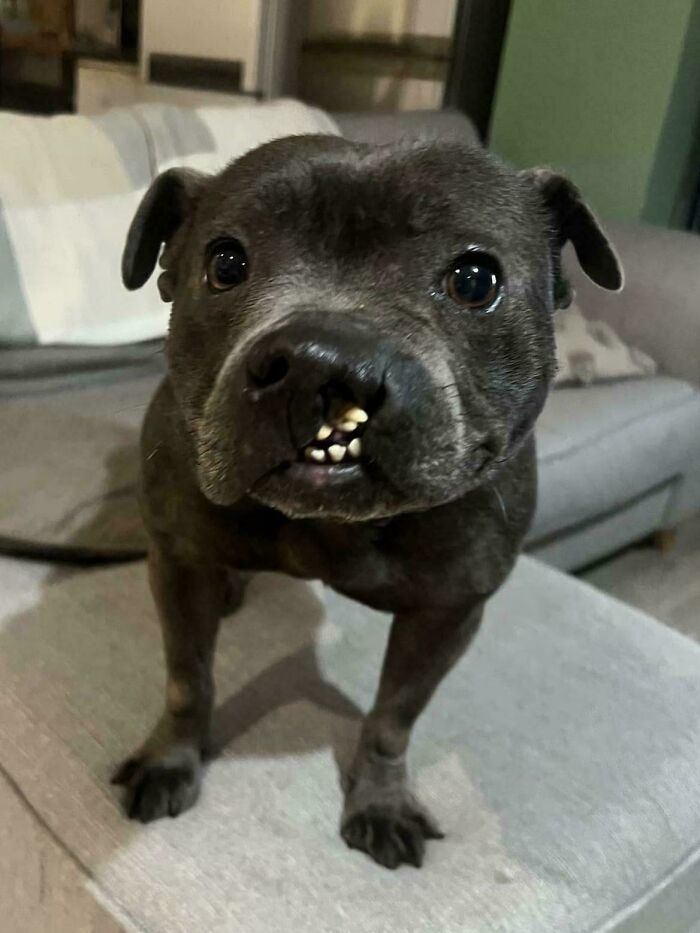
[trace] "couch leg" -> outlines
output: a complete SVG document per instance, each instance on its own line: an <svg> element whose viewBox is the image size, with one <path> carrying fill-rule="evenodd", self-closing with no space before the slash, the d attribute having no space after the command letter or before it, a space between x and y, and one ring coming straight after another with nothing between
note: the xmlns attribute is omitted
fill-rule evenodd
<svg viewBox="0 0 700 933"><path fill-rule="evenodd" d="M676 529L671 528L661 529L654 532L653 537L654 546L662 553L668 553L675 547L677 536Z"/></svg>

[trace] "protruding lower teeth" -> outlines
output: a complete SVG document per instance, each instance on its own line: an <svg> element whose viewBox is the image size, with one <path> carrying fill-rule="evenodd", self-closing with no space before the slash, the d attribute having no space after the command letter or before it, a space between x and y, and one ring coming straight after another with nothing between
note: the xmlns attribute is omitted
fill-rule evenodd
<svg viewBox="0 0 700 933"><path fill-rule="evenodd" d="M311 447L307 447L305 451L305 455L307 459L314 461L318 463L322 463L326 461L326 454L324 450L317 448Z"/></svg>
<svg viewBox="0 0 700 933"><path fill-rule="evenodd" d="M363 409L357 406L355 406L343 413L343 419L345 420L354 422L358 424L363 424L367 422L369 418L368 413Z"/></svg>
<svg viewBox="0 0 700 933"><path fill-rule="evenodd" d="M337 465L346 459L356 459L360 457L362 450L362 445L359 437L355 437L346 442L338 432L349 434L357 430L359 424L364 424L369 418L368 414L362 409L357 406L353 406L340 415L339 420L333 422L333 427L324 422L318 429L315 438L316 442L306 447L304 451L305 460L320 464L330 462ZM317 443L322 444L329 440L329 447L317 446Z"/></svg>

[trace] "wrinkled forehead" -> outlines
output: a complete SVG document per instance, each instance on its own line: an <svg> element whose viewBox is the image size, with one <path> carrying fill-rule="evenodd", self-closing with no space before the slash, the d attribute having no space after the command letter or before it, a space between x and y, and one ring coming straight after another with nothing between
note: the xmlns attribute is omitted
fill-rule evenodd
<svg viewBox="0 0 700 933"><path fill-rule="evenodd" d="M519 176L481 150L459 145L407 144L377 147L353 145L340 140L309 142L299 138L268 145L230 166L216 184L215 223L240 225L243 230L289 232L313 245L344 254L352 250L380 248L393 241L434 236L457 242L471 241L511 250L532 237L539 220L533 194ZM216 235L235 232L221 229Z"/></svg>

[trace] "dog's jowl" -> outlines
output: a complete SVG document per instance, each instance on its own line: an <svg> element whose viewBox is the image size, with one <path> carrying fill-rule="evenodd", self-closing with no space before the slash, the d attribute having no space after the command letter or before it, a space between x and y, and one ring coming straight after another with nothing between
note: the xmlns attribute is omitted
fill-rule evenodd
<svg viewBox="0 0 700 933"><path fill-rule="evenodd" d="M126 786L127 814L143 821L180 813L197 799L213 701L212 660L219 621L241 596L240 571L278 570L324 582L369 606L395 614L374 706L366 718L348 780L340 832L349 846L364 850L381 865L422 864L426 841L442 834L407 786L405 758L412 726L447 671L465 650L479 625L487 598L502 584L512 566L534 509L536 481L533 429L554 371L552 311L562 293L560 250L570 239L586 273L603 288L619 289L622 271L605 236L571 182L547 170L515 173L481 150L453 144L356 145L333 137L299 136L276 141L249 153L214 177L172 169L154 181L132 223L124 253L123 278L129 289L144 285L160 257L159 292L172 305L167 376L150 406L143 432L143 510L150 538L150 579L163 631L168 674L165 711L144 744L114 778Z"/></svg>

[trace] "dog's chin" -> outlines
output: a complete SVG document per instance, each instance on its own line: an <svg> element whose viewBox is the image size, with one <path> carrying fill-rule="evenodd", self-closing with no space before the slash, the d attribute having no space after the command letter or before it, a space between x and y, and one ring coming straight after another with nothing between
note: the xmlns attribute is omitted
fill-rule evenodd
<svg viewBox="0 0 700 933"><path fill-rule="evenodd" d="M426 485L417 478L404 490L395 485L373 465L364 463L328 465L294 462L280 465L257 481L248 492L249 496L262 505L276 510L293 519L325 519L347 523L356 523L389 519L405 514L425 511L455 500L480 483L478 476L463 476L459 485Z"/></svg>
<svg viewBox="0 0 700 933"><path fill-rule="evenodd" d="M391 488L372 468L361 462L346 464L324 465L296 461L282 464L259 479L249 491L249 495L261 504L279 511L290 518L299 519L323 518L345 522L359 522L391 517L409 509L411 505L407 498Z"/></svg>

